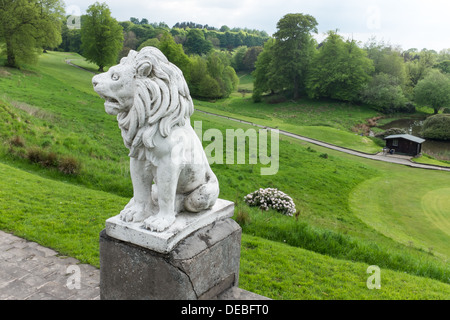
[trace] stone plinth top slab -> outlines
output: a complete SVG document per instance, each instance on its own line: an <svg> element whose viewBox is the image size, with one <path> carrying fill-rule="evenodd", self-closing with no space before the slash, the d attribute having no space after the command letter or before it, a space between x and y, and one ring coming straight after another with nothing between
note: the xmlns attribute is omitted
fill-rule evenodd
<svg viewBox="0 0 450 320"><path fill-rule="evenodd" d="M136 223L125 222L120 219L120 215L115 216L106 220L106 225L105 229L108 236L146 248L161 253L168 253L182 240L192 233L200 229L217 221L232 217L234 213L234 203L223 199L218 199L215 204L211 209L198 213L182 212L178 213L175 221L167 230L160 232L150 231L143 226L142 222Z"/></svg>

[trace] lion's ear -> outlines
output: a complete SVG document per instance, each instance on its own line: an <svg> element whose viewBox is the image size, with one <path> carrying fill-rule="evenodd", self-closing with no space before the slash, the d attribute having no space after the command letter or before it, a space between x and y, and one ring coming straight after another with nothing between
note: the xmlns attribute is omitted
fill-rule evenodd
<svg viewBox="0 0 450 320"><path fill-rule="evenodd" d="M142 77L148 77L152 69L152 65L150 63L146 62L140 65L139 66L137 70L138 75Z"/></svg>

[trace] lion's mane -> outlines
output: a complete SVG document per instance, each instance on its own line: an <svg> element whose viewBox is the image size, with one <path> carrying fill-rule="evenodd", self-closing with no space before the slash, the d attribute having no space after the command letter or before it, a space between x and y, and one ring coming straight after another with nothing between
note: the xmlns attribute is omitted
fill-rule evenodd
<svg viewBox="0 0 450 320"><path fill-rule="evenodd" d="M150 160L146 154L146 149L155 148L154 138L158 131L162 137L168 137L174 126L184 126L194 111L194 107L187 84L180 69L169 61L158 49L151 47L145 47L138 52L131 50L127 57L123 58L120 63L134 65L136 84L133 106L129 110L119 113L117 119L125 145L130 151L129 156L142 160ZM144 64L151 71L144 77L138 73Z"/></svg>

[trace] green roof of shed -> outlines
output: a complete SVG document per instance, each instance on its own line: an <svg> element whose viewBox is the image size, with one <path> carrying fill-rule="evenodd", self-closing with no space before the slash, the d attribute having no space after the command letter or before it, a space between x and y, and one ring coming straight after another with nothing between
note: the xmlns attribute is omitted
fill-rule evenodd
<svg viewBox="0 0 450 320"><path fill-rule="evenodd" d="M399 134L395 135L392 135L384 138L385 140L392 139L404 139L415 142L420 144L426 141L426 140L412 135L406 134Z"/></svg>

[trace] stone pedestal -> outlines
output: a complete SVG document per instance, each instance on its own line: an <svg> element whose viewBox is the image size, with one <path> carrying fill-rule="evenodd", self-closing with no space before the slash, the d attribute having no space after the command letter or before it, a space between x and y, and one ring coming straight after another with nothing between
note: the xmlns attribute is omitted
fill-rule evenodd
<svg viewBox="0 0 450 320"><path fill-rule="evenodd" d="M107 224L107 228L100 233L100 291L101 299L139 300L144 299L180 299L184 300L199 299L214 299L229 289L238 285L241 235L241 229L235 221L229 218L234 212L234 204L221 200L212 211L218 210L217 214L210 213L203 217L204 221L198 216L187 217L183 224L192 226L190 233L178 237L179 232L173 232L177 226L165 233L157 233L148 231L137 226L127 226L110 220Z"/></svg>

